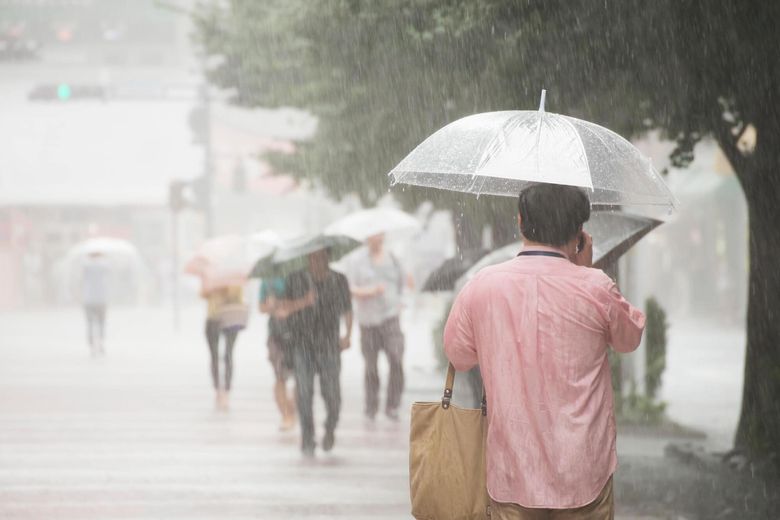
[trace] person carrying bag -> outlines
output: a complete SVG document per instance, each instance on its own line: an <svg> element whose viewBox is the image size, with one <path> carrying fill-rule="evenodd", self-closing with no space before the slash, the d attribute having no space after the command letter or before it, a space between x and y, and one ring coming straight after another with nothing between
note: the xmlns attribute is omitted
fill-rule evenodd
<svg viewBox="0 0 780 520"><path fill-rule="evenodd" d="M486 486L485 443L487 428L487 407L483 390L482 409L466 409L451 404L455 372L454 366L449 363L442 401L433 402L415 402L412 407L410 437L410 479L412 514L417 520L480 520L489 518L489 500Z"/></svg>

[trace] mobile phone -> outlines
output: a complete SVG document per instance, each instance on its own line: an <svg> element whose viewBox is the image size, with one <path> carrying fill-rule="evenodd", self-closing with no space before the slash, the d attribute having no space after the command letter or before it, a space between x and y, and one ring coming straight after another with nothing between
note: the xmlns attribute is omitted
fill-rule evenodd
<svg viewBox="0 0 780 520"><path fill-rule="evenodd" d="M577 246L577 253L579 253L584 249L585 245L585 236L584 232L580 232L579 234L579 238Z"/></svg>

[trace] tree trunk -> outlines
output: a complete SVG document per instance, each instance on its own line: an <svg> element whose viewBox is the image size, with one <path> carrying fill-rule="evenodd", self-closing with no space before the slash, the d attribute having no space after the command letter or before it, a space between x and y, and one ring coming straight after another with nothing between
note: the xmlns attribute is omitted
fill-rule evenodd
<svg viewBox="0 0 780 520"><path fill-rule="evenodd" d="M750 269L748 289L747 341L745 364L742 407L736 439L736 448L744 450L755 458L764 457L768 454L780 450L780 266L780 188L777 152L767 145L772 138L764 140L765 147L758 149L750 161L749 170L739 172L748 205L749 217L749 237ZM759 133L759 139L767 137L767 133Z"/></svg>

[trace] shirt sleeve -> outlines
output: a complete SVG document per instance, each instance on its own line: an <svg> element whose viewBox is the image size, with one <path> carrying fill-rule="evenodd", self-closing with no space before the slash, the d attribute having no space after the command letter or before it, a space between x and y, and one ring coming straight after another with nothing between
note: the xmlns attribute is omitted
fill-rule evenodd
<svg viewBox="0 0 780 520"><path fill-rule="evenodd" d="M632 352L639 346L645 325L645 316L640 310L630 304L622 295L614 282L611 282L608 291L609 302L608 307L608 342L615 351L623 353Z"/></svg>
<svg viewBox="0 0 780 520"><path fill-rule="evenodd" d="M445 354L457 371L466 371L478 364L478 360L473 326L469 309L470 305L470 283L457 296L451 309L445 326L443 339Z"/></svg>

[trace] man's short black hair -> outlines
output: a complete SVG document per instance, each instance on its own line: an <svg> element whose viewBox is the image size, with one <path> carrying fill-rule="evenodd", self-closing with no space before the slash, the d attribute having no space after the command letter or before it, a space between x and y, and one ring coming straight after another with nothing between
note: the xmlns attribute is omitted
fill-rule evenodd
<svg viewBox="0 0 780 520"><path fill-rule="evenodd" d="M518 207L521 220L521 234L529 240L542 244L559 247L576 237L582 226L590 217L590 203L587 195L583 189L571 186L538 183L530 185L520 192L518 200Z"/></svg>

